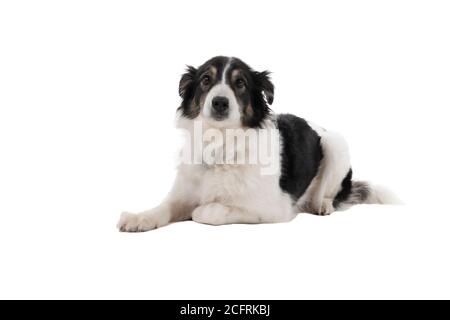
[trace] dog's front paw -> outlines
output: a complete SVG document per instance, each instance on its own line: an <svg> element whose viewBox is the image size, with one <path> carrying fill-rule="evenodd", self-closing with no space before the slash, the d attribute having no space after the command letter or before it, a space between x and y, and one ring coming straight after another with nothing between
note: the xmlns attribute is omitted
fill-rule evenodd
<svg viewBox="0 0 450 320"><path fill-rule="evenodd" d="M122 232L143 232L155 229L162 225L162 222L155 216L150 215L136 214L125 212L123 212L116 227Z"/></svg>

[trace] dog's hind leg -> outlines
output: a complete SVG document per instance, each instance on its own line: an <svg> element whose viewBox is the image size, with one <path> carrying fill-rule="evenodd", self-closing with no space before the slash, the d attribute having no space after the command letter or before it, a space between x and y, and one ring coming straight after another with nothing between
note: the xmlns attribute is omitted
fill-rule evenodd
<svg viewBox="0 0 450 320"><path fill-rule="evenodd" d="M323 153L323 158L320 165L318 174L312 184L312 189L310 193L310 197L307 201L308 208L308 212L320 215L327 215L335 211L333 204L334 199L341 189L342 182L348 174L350 170L350 157L348 147L344 138L338 133L326 131L321 135L321 145Z"/></svg>
<svg viewBox="0 0 450 320"><path fill-rule="evenodd" d="M275 216L263 212L259 212L237 207L224 205L220 203L214 202L200 206L195 209L192 214L192 219L199 223L214 225L237 224L248 224L269 223L286 222L293 218L293 215L285 215Z"/></svg>
<svg viewBox="0 0 450 320"><path fill-rule="evenodd" d="M213 202L213 203L206 204L198 207L193 211L192 218L195 222L206 224L215 225L233 224L237 223L246 224L252 224L261 223L262 219L258 215L250 213L242 209L224 205L220 203Z"/></svg>

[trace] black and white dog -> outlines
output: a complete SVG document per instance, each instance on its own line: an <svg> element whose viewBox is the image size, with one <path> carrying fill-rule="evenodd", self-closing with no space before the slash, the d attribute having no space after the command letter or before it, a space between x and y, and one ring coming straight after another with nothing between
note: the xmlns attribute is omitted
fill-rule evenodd
<svg viewBox="0 0 450 320"><path fill-rule="evenodd" d="M179 93L182 99L177 115L178 127L188 132L186 152L197 154L180 164L173 188L165 200L156 208L137 214L123 212L117 227L122 231L135 232L151 230L178 221L189 220L214 225L241 223L271 223L290 221L301 211L325 216L337 210L345 209L354 204L368 203L389 204L399 203L396 197L387 190L364 182L352 181L352 172L347 144L339 134L325 130L293 115L288 114L274 115L269 108L274 98L274 88L267 71L257 72L239 59L219 56L211 59L198 68L189 67L179 82ZM251 130L257 133L252 141L259 145L266 135L259 135L265 131L275 132L271 139L273 169L266 172L261 171L268 163L243 161L238 163L223 159L234 160L240 156L246 157L252 152L246 142ZM217 136L234 129L233 144L227 134L224 139ZM199 147L212 151L207 158L207 152L197 153ZM244 137L240 142L234 143L236 137ZM200 129L200 134L193 132Z"/></svg>

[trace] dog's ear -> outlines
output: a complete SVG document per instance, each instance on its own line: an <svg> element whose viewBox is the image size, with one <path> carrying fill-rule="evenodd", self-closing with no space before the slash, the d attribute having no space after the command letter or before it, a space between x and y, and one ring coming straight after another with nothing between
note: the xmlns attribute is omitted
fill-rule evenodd
<svg viewBox="0 0 450 320"><path fill-rule="evenodd" d="M187 93L192 86L194 82L195 76L197 72L197 69L191 66L187 66L186 73L183 74L180 80L179 85L179 93L180 97L185 98Z"/></svg>
<svg viewBox="0 0 450 320"><path fill-rule="evenodd" d="M255 82L257 87L263 92L266 101L270 106L273 102L274 98L274 86L270 78L270 72L266 70L267 71L259 72L254 71Z"/></svg>

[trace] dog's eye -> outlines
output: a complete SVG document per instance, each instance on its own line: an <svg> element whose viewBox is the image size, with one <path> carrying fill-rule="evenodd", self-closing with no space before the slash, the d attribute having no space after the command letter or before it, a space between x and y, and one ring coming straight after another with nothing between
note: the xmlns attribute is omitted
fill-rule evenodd
<svg viewBox="0 0 450 320"><path fill-rule="evenodd" d="M208 86L210 84L211 80L210 76L206 75L202 78L201 82L203 86Z"/></svg>
<svg viewBox="0 0 450 320"><path fill-rule="evenodd" d="M237 79L235 83L236 87L240 89L244 88L245 86L245 81L242 79Z"/></svg>

